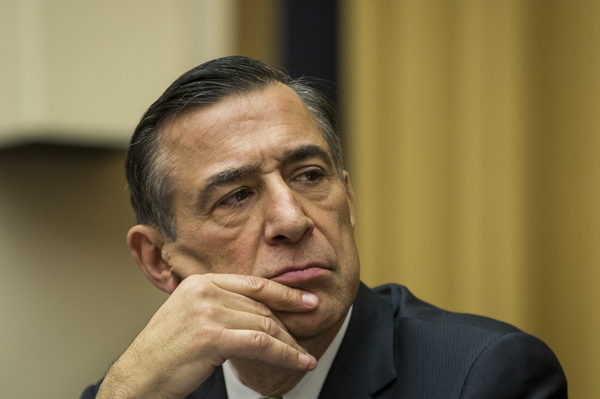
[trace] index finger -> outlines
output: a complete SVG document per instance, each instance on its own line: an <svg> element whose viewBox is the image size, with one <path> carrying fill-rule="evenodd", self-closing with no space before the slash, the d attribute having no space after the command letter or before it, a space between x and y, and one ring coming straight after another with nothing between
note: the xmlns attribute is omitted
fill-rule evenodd
<svg viewBox="0 0 600 399"><path fill-rule="evenodd" d="M214 284L223 289L228 291L237 293L262 303L273 310L293 312L307 312L315 309L318 303L318 298L313 294L309 292L289 287L279 283L260 277L229 274L206 274L203 276L210 279Z"/></svg>

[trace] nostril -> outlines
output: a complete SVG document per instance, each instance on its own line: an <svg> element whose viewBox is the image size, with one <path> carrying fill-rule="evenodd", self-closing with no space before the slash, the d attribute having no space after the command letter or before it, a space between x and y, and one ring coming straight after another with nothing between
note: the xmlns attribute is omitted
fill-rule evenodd
<svg viewBox="0 0 600 399"><path fill-rule="evenodd" d="M284 240L287 238L283 235L278 235L273 238L275 240Z"/></svg>

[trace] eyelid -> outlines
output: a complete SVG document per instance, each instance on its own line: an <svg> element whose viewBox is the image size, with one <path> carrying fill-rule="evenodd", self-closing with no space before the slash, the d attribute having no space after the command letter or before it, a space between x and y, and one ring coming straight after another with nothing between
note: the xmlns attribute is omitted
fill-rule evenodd
<svg viewBox="0 0 600 399"><path fill-rule="evenodd" d="M295 172L294 177L290 180L297 180L304 176L308 173L315 173L319 174L320 179L321 178L327 175L327 171L323 170L324 169L318 166L312 165L311 166L300 168Z"/></svg>
<svg viewBox="0 0 600 399"><path fill-rule="evenodd" d="M226 205L225 202L229 200L234 196L239 193L243 191L247 191L248 193L247 197L237 203L240 203L245 202L248 198L249 197L255 194L250 187L244 186L237 188L221 198L217 201L213 208L214 209L216 209L222 206L229 207L229 208L234 207L235 207L235 204L231 205Z"/></svg>

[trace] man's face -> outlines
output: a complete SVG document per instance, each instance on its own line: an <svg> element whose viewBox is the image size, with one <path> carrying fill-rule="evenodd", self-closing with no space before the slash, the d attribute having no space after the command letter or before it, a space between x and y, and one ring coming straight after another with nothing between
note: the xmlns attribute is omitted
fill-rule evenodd
<svg viewBox="0 0 600 399"><path fill-rule="evenodd" d="M275 313L298 340L315 337L337 326L356 296L359 280L359 262L354 236L353 199L352 190L346 172L342 182L333 164L330 152L317 124L298 96L285 85L278 84L248 94L228 97L216 104L188 112L176 118L164 131L163 149L173 161L174 211L177 223L177 239L163 246L162 255L177 276L184 278L192 274L227 273L258 276L313 293L320 299L316 310L308 313Z"/></svg>

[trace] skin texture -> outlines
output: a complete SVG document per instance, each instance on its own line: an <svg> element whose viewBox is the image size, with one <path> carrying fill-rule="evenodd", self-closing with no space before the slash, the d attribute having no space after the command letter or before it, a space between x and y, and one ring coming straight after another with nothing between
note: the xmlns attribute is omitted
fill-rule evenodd
<svg viewBox="0 0 600 399"><path fill-rule="evenodd" d="M97 397L184 397L201 384L217 366L229 358L243 383L264 395L279 395L292 389L306 372L312 369L337 333L357 292L359 283L359 264L354 235L353 193L346 171L341 180L333 164L331 155L316 122L297 95L285 85L275 84L263 90L226 98L217 104L190 111L177 117L163 132L161 148L172 162L175 192L174 208L177 224L177 240L170 241L152 227L137 225L128 234L128 242L137 263L151 282L171 295L131 346L109 371Z"/></svg>

